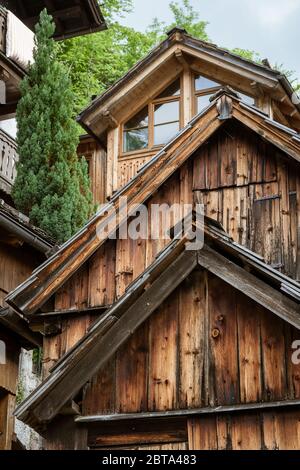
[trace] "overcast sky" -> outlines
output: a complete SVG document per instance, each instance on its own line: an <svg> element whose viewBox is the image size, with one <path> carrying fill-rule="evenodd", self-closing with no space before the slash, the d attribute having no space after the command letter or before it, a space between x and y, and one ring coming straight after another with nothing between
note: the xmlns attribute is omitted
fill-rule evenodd
<svg viewBox="0 0 300 470"><path fill-rule="evenodd" d="M300 0L191 0L192 5L200 14L202 19L209 22L207 30L211 39L215 44L229 48L238 47L257 51L263 58L267 58L273 63L283 63L286 68L294 70L300 80L300 55L299 51L300 39ZM161 21L170 22L172 18L168 6L170 0L133 0L135 10L123 19L122 23L143 31L151 22L156 15Z"/></svg>

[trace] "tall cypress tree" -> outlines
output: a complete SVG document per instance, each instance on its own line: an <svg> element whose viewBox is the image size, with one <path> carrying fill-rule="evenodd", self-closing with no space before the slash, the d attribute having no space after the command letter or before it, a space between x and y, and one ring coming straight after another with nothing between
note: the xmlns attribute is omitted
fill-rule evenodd
<svg viewBox="0 0 300 470"><path fill-rule="evenodd" d="M93 207L88 175L87 166L85 159L79 161L76 152L79 141L77 126L72 114L74 96L72 92L68 71L57 59L59 45L52 39L55 27L52 17L44 10L36 27L34 62L29 68L28 74L21 84L21 97L17 109L17 116L18 129L17 140L20 159L17 165L17 174L12 193L16 207L30 217L31 222L45 230L60 242L65 241L77 231L86 221L90 217Z"/></svg>

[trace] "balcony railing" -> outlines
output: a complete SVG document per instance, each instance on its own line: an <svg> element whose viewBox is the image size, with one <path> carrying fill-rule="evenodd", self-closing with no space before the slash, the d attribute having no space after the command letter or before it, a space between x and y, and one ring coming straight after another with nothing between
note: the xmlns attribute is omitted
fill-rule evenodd
<svg viewBox="0 0 300 470"><path fill-rule="evenodd" d="M7 193L10 194L12 186L16 176L16 164L18 160L17 147L15 140L12 138L2 130L0 128L0 188Z"/></svg>
<svg viewBox="0 0 300 470"><path fill-rule="evenodd" d="M6 12L4 8L0 6L0 51L4 53L6 52L6 19L7 17Z"/></svg>

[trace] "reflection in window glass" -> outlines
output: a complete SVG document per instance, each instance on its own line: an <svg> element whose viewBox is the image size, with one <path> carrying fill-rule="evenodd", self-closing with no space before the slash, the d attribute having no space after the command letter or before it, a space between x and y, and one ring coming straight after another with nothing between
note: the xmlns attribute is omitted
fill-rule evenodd
<svg viewBox="0 0 300 470"><path fill-rule="evenodd" d="M210 95L205 95L197 96L197 111L198 113L211 104L210 99L213 94L208 94Z"/></svg>
<svg viewBox="0 0 300 470"><path fill-rule="evenodd" d="M215 88L220 86L220 83L218 83L205 77L201 76L196 76L195 79L195 90L198 91L204 90L206 89Z"/></svg>
<svg viewBox="0 0 300 470"><path fill-rule="evenodd" d="M148 125L148 106L144 108L127 122L125 125L125 129L132 129L136 128L147 127Z"/></svg>
<svg viewBox="0 0 300 470"><path fill-rule="evenodd" d="M170 122L178 121L179 119L179 102L177 101L172 101L174 102L165 103L156 105L155 108L154 123L155 125Z"/></svg>
<svg viewBox="0 0 300 470"><path fill-rule="evenodd" d="M172 139L177 133L179 130L179 121L177 122L159 125L154 127L154 145L161 145L166 143Z"/></svg>
<svg viewBox="0 0 300 470"><path fill-rule="evenodd" d="M146 148L148 147L148 105L138 113L126 123L124 127L123 146L123 151L128 152Z"/></svg>
<svg viewBox="0 0 300 470"><path fill-rule="evenodd" d="M160 104L156 105L154 111L154 145L160 145L168 142L179 130L179 101L172 101L174 102Z"/></svg>
<svg viewBox="0 0 300 470"><path fill-rule="evenodd" d="M240 92L237 93L240 95L240 96L243 102L251 106L252 106L256 103L255 102L254 98L248 95L244 94Z"/></svg>
<svg viewBox="0 0 300 470"><path fill-rule="evenodd" d="M148 147L148 128L139 128L141 129L137 129L129 130L124 132L124 146L123 150L124 152L128 152L143 149Z"/></svg>
<svg viewBox="0 0 300 470"><path fill-rule="evenodd" d="M180 79L178 79L175 81L160 94L156 99L162 98L175 96L179 96L180 94Z"/></svg>

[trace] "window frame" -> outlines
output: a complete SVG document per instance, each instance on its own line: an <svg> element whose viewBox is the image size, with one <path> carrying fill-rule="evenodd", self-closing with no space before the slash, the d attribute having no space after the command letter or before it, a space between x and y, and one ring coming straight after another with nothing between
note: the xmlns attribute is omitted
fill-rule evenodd
<svg viewBox="0 0 300 470"><path fill-rule="evenodd" d="M179 129L182 129L183 121L183 115L182 117L183 109L182 103L183 97L183 78L181 73L180 75L174 78L158 92L155 96L159 95L161 93L166 89L174 82L179 79L180 81L180 94L172 96L159 98L154 98L147 103L142 106L136 111L132 117L140 112L144 108L148 105L148 146L140 149L128 151L124 151L124 133L129 129L125 129L126 122L130 121L130 117L123 122L120 127L120 132L119 153L120 157L127 157L131 156L138 155L150 154L162 148L165 144L160 144L154 145L154 131L155 127L154 120L155 105L162 104L174 102L179 102ZM176 122L178 121L170 121L162 124L167 124Z"/></svg>

